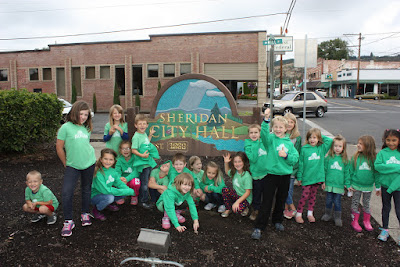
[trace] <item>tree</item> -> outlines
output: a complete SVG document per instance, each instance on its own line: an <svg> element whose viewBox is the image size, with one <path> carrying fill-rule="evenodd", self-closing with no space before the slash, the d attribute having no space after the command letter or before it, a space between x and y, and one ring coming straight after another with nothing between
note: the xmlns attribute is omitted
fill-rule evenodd
<svg viewBox="0 0 400 267"><path fill-rule="evenodd" d="M96 95L97 94L93 93L93 110L95 114L97 111L97 102Z"/></svg>
<svg viewBox="0 0 400 267"><path fill-rule="evenodd" d="M71 102L72 104L76 102L77 98L77 93L76 86L74 85L72 85L72 91Z"/></svg>
<svg viewBox="0 0 400 267"><path fill-rule="evenodd" d="M140 98L138 92L135 96L135 106L136 106L140 108Z"/></svg>
<svg viewBox="0 0 400 267"><path fill-rule="evenodd" d="M159 92L162 86L161 85L160 79L158 82L158 90Z"/></svg>
<svg viewBox="0 0 400 267"><path fill-rule="evenodd" d="M120 97L120 91L118 87L117 83L115 83L114 92L113 104L117 104L120 105L120 100L119 95Z"/></svg>
<svg viewBox="0 0 400 267"><path fill-rule="evenodd" d="M337 39L321 42L318 46L318 57L319 57L330 60L330 59L335 60L348 59L349 57L352 53L352 51L347 47L348 45L347 41L345 41L339 38L335 38Z"/></svg>

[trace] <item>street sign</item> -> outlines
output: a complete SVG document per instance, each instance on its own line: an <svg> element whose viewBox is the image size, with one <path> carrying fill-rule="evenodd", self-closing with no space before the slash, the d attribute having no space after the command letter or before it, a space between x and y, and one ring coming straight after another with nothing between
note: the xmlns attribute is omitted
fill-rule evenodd
<svg viewBox="0 0 400 267"><path fill-rule="evenodd" d="M263 45L270 46L273 44L274 44L274 51L277 52L292 52L293 50L293 37L291 36L275 36L273 37L263 41ZM270 49L270 47L267 48Z"/></svg>
<svg viewBox="0 0 400 267"><path fill-rule="evenodd" d="M274 45L281 44L283 43L283 40L281 39L276 39L270 38L270 39L263 41L263 45L269 45L276 44Z"/></svg>

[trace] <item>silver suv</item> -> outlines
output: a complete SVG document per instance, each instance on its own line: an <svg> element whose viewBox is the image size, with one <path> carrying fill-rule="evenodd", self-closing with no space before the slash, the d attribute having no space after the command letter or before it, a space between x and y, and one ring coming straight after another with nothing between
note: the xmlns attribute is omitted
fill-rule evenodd
<svg viewBox="0 0 400 267"><path fill-rule="evenodd" d="M274 113L283 114L283 115L290 112L296 114L303 114L304 97L304 93L301 91L290 91L275 98L273 102L273 109ZM312 113L320 118L324 116L325 112L327 112L327 101L324 96L317 92L306 92L306 113ZM269 107L269 103L264 103L263 109Z"/></svg>

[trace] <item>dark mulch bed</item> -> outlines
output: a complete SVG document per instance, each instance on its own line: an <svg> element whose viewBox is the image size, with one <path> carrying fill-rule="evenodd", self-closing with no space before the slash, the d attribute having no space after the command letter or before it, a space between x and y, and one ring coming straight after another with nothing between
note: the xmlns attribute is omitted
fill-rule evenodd
<svg viewBox="0 0 400 267"><path fill-rule="evenodd" d="M350 227L350 199L343 197L343 216L344 226L339 228L330 223L325 223L318 220L322 215L324 204L324 194L320 189L315 212L318 221L314 224L297 225L294 221L284 220L285 232L277 232L270 225L260 241L255 241L250 238L252 232L253 224L247 216L233 215L223 219L215 210L210 212L203 210L203 205L199 206L200 227L198 235L193 232L191 218L185 224L189 229L182 234L173 229L169 230L171 234L172 244L167 255L159 255L161 259L175 261L188 266L261 266L273 265L296 266L399 266L400 262L399 250L393 240L384 243L377 240L378 224L373 220L374 231L356 234ZM60 201L63 175L63 168L53 149L40 151L35 155L27 156L0 156L0 175L1 179L0 200L0 266L7 266L80 266L86 264L90 266L115 266L128 257L150 257L149 251L138 247L136 240L142 227L161 230L161 213L155 210L150 211L124 204L118 213L106 212L107 220L103 222L95 221L92 226L84 228L80 226L78 219L80 208L80 190L77 186L74 204L74 214L77 225L71 237L63 238L59 234L62 227L62 210L59 211L57 224L50 226L46 225L45 220L35 224L30 223L31 215L24 213L21 208L24 202L25 175L34 168L42 173L45 185L51 188ZM223 162L221 158L203 158L203 163L213 159L222 166ZM295 187L294 200L299 200L300 188ZM143 262L137 265L150 266ZM130 261L127 266L137 264ZM186 219L190 217L186 212Z"/></svg>

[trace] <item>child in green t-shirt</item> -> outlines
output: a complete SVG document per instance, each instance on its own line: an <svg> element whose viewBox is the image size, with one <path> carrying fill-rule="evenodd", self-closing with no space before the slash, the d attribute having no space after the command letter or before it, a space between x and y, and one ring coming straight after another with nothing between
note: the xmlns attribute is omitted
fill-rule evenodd
<svg viewBox="0 0 400 267"><path fill-rule="evenodd" d="M26 182L25 197L26 202L23 206L23 210L26 212L33 213L34 215L31 220L31 222L35 223L41 220L47 216L47 224L51 225L55 223L57 219L56 213L54 212L58 207L59 203L57 199L50 189L43 184L41 173L37 171L32 171L27 174L26 178Z"/></svg>
<svg viewBox="0 0 400 267"><path fill-rule="evenodd" d="M211 161L207 163L207 164L200 181L200 187L204 193L201 195L200 199L206 203L207 203L204 208L206 210L210 210L218 206L218 212L221 213L226 211L223 200L222 193L222 188L226 187L225 183L223 179L223 174L221 170L215 162Z"/></svg>
<svg viewBox="0 0 400 267"><path fill-rule="evenodd" d="M250 171L252 175L253 181L253 204L252 202L253 211L250 216L250 220L256 220L260 209L265 179L267 175L267 168L268 161L266 149L260 139L261 128L260 125L255 124L248 126L249 139L245 139L245 145L244 149L246 154L249 159L250 165Z"/></svg>
<svg viewBox="0 0 400 267"><path fill-rule="evenodd" d="M119 146L122 140L129 140L128 131L128 125L125 121L123 108L119 105L113 105L109 111L109 122L105 126L103 139L106 143L106 147L114 150L119 156Z"/></svg>
<svg viewBox="0 0 400 267"><path fill-rule="evenodd" d="M154 134L155 130L151 128L149 136L147 136L146 131L148 125L147 118L142 114L138 114L135 118L135 126L137 130L132 138L132 152L134 155L134 161L137 162L141 161L144 159L148 159L150 155L150 151L146 150L142 152L139 151L142 145L149 145L153 134ZM141 170L139 178L140 180L139 199L139 203L144 209L150 209L154 206L149 201L148 183L150 175L152 168L149 164L145 164L136 167Z"/></svg>
<svg viewBox="0 0 400 267"><path fill-rule="evenodd" d="M128 140L123 140L120 144L119 148L120 156L118 156L116 166L115 164L115 169L120 176L121 181L125 183L129 187L133 189L135 193L135 196L132 196L130 203L132 205L138 205L138 199L140 184L139 173L134 166L134 158L131 151L131 142ZM119 205L123 205L125 201L123 197L119 200L115 202Z"/></svg>
<svg viewBox="0 0 400 267"><path fill-rule="evenodd" d="M182 215L175 210L175 205L181 205L185 201L187 202L193 221L193 228L196 233L199 227L198 215L197 210L190 192L194 191L193 190L194 181L192 175L186 173L182 173L177 176L173 183L169 185L167 190L165 190L158 200L156 205L158 209L164 213L162 220L162 226L165 230L170 228L170 223L172 223L177 230L177 231L182 232L186 230L186 226L181 226L180 223L184 223L186 220Z"/></svg>
<svg viewBox="0 0 400 267"><path fill-rule="evenodd" d="M151 201L155 203L159 198L162 193L166 190L170 182L169 180L168 173L171 165L171 161L167 161L161 165L157 168L153 169L150 175L149 183L148 184Z"/></svg>

